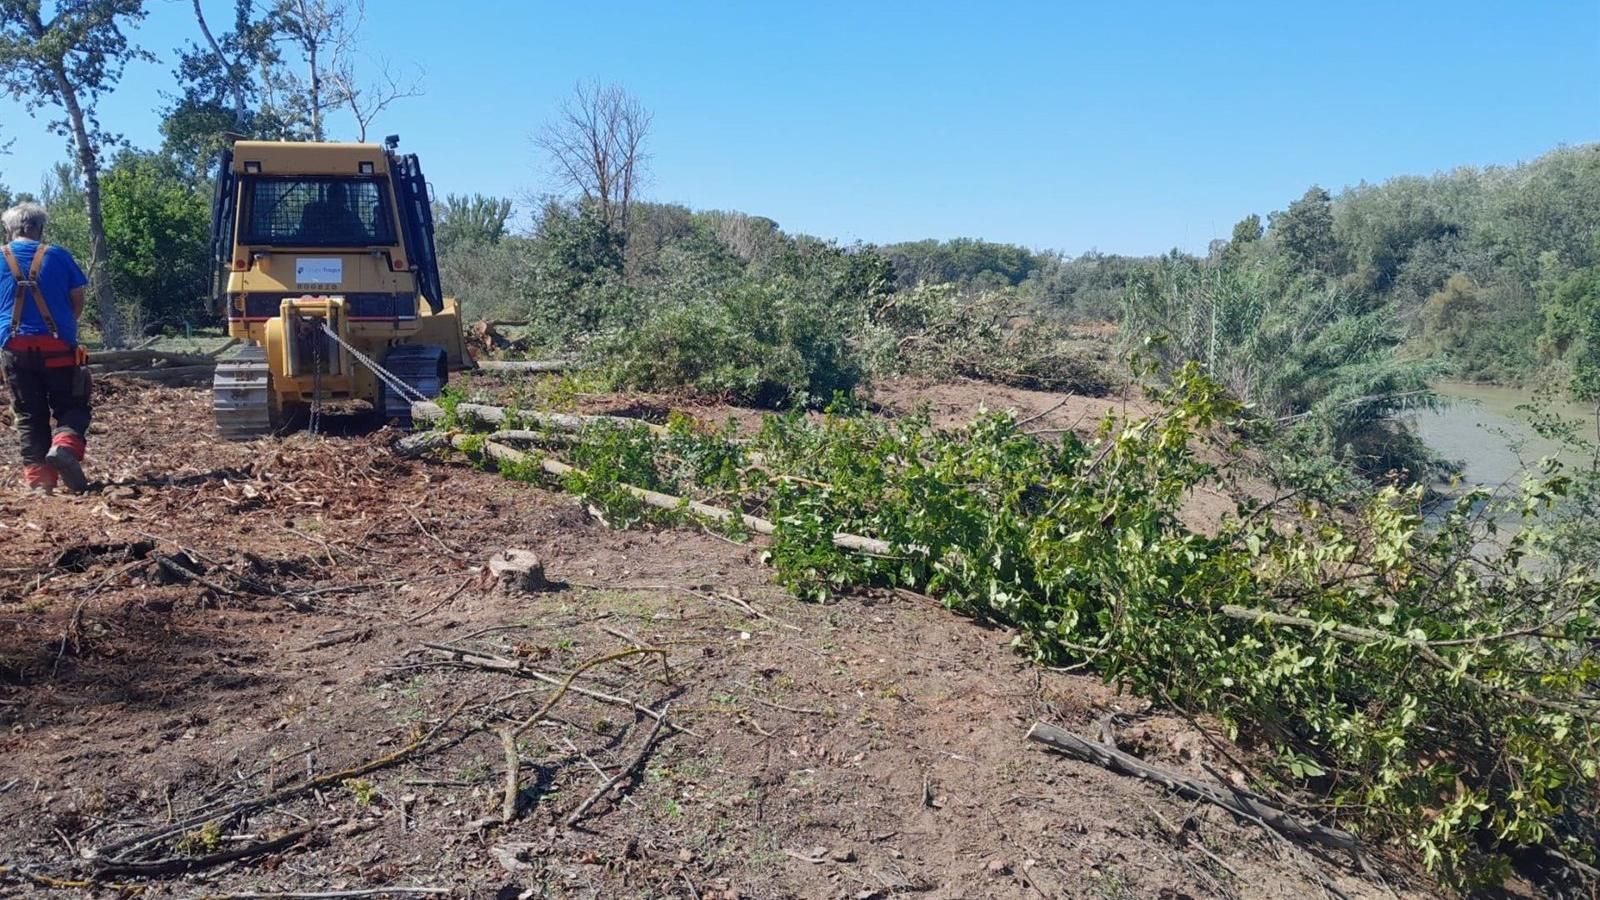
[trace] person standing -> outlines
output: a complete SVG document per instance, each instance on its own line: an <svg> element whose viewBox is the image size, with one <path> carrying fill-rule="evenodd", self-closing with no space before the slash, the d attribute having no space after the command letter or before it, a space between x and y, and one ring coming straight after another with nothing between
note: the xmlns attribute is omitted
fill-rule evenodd
<svg viewBox="0 0 1600 900"><path fill-rule="evenodd" d="M68 251L42 243L47 217L43 206L25 201L0 214L6 240L0 272L0 366L11 395L14 423L19 439L26 486L33 492L50 493L59 481L76 494L89 486L82 467L90 418L90 386L85 354L78 342L78 319L84 307L86 277Z"/></svg>

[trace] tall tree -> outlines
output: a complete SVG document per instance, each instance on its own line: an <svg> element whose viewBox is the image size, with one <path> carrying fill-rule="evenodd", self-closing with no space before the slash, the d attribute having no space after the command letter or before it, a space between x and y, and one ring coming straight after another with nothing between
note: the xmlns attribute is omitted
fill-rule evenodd
<svg viewBox="0 0 1600 900"><path fill-rule="evenodd" d="M129 41L124 29L145 16L142 0L62 0L54 5L53 15L44 17L42 0L0 0L0 84L33 115L46 106L58 108L60 117L50 121L51 130L70 139L83 179L90 236L89 268L103 340L109 345L121 344L121 326L107 267L107 244L101 202L99 163L103 149L118 139L102 130L96 116L96 104L102 95L116 86L127 61L154 58Z"/></svg>
<svg viewBox="0 0 1600 900"><path fill-rule="evenodd" d="M1271 229L1278 244L1301 269L1335 275L1338 268L1339 248L1335 235L1331 195L1321 187L1313 186L1298 200L1291 203L1286 211L1271 216Z"/></svg>
<svg viewBox="0 0 1600 900"><path fill-rule="evenodd" d="M162 116L163 151L193 177L202 174L233 134L269 139L293 138L301 133L301 123L277 106L273 87L282 81L282 60L275 42L276 28L270 10L261 13L252 0L236 0L231 29L215 32L199 0L192 0L193 12L203 43L192 43L178 51L174 75L181 89Z"/></svg>
<svg viewBox="0 0 1600 900"><path fill-rule="evenodd" d="M306 67L306 80L292 79L289 83L294 90L290 99L298 103L309 120L311 140L325 140L324 113L344 102L343 96L326 84L331 73L337 72L339 63L353 51L356 35L364 16L364 6L361 0L277 0L272 9L272 17L279 39L290 44L301 57Z"/></svg>
<svg viewBox="0 0 1600 900"><path fill-rule="evenodd" d="M558 118L545 126L535 138L536 145L547 153L554 173L568 189L576 190L586 202L594 206L603 223L626 236L630 209L642 178L646 156L643 149L653 117L621 85L577 84L572 97L563 103Z"/></svg>

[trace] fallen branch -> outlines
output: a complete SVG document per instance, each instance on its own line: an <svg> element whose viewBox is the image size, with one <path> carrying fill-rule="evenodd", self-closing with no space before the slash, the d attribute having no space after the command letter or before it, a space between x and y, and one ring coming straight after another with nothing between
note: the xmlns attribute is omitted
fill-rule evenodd
<svg viewBox="0 0 1600 900"><path fill-rule="evenodd" d="M659 721L664 716L655 710L631 700L580 686L572 683L572 677L558 678L528 666L518 661L490 653L445 644L423 643L424 648L451 661L462 665L524 676L602 702L628 708ZM668 722L665 727L696 737L703 737L679 723ZM502 702L515 695L499 698ZM649 648L630 648L636 650Z"/></svg>
<svg viewBox="0 0 1600 900"><path fill-rule="evenodd" d="M160 365L170 367L213 366L216 362L207 356L169 353L147 349L99 350L89 354L88 363L92 370L96 367L101 367L101 371L109 371L134 367L148 367Z"/></svg>
<svg viewBox="0 0 1600 900"><path fill-rule="evenodd" d="M198 857L181 857L147 861L121 862L111 861L97 866L98 873L108 875L127 875L150 877L186 874L226 863L284 849L299 842L312 833L313 828L303 828L273 839Z"/></svg>
<svg viewBox="0 0 1600 900"><path fill-rule="evenodd" d="M504 791L501 816L502 823L509 824L515 820L520 792L520 761L516 747L517 731L513 728L505 726L497 730L502 743L506 766Z"/></svg>
<svg viewBox="0 0 1600 900"><path fill-rule="evenodd" d="M109 858L110 865L121 864L128 853L184 833L210 822L267 806L398 763L410 757L430 742L456 717L472 698L468 698L457 705L433 728L413 742L387 755L344 770L310 778L298 784L186 818L147 832L95 849L84 849L83 854L90 859Z"/></svg>
<svg viewBox="0 0 1600 900"><path fill-rule="evenodd" d="M41 888L56 889L83 889L98 888L110 890L123 891L131 889L132 885L119 883L92 881L88 879L62 879L38 873L22 867L10 864L0 864L0 881L11 880L20 880Z"/></svg>
<svg viewBox="0 0 1600 900"><path fill-rule="evenodd" d="M1509 699L1558 712L1600 725L1600 711L1539 697L1525 692L1492 684L1464 671L1459 671L1455 665L1438 654L1429 640L1343 624L1325 625L1313 619L1232 605L1224 605L1219 609L1225 616L1246 621L1298 628L1315 629L1327 628L1327 633L1340 640L1360 644L1392 643L1413 648L1420 657L1431 665L1455 675L1474 688Z"/></svg>
<svg viewBox="0 0 1600 900"><path fill-rule="evenodd" d="M595 804L609 793L614 786L637 771L644 763L667 721L666 714L670 708L669 704L663 708L661 717L657 719L655 724L637 753L627 765L589 795L567 818L565 823L568 828L575 827Z"/></svg>
<svg viewBox="0 0 1600 900"><path fill-rule="evenodd" d="M113 378L125 378L155 382L170 386L204 383L209 383L215 372L215 364L196 364L198 365L164 368L137 368L108 370L95 373L102 377Z"/></svg>
<svg viewBox="0 0 1600 900"><path fill-rule="evenodd" d="M1188 799L1210 802L1246 820L1262 824L1283 835L1341 850L1357 852L1360 845L1353 834L1314 823L1308 823L1243 792L1198 781L1150 765L1113 747L1085 739L1066 730L1046 723L1035 723L1027 734L1026 739L1044 744L1076 759L1098 765L1115 772L1153 782Z"/></svg>
<svg viewBox="0 0 1600 900"><path fill-rule="evenodd" d="M408 897L408 895L423 895L450 894L448 887L363 887L356 890L279 890L265 894L209 894L216 900L326 900L332 900L337 897Z"/></svg>
<svg viewBox="0 0 1600 900"><path fill-rule="evenodd" d="M667 653L664 649L636 646L621 651L590 659L574 669L561 684L557 691L532 715L513 727L508 726L497 729L503 745L506 768L501 820L508 825L516 818L520 788L519 777L520 762L516 748L516 739L531 726L542 720L571 687L578 674L603 663L641 654L651 653L660 655L664 664ZM656 720L657 731L666 720L664 710Z"/></svg>
<svg viewBox="0 0 1600 900"><path fill-rule="evenodd" d="M477 580L477 576L468 576L460 585L435 604L426 610L406 620L404 624L413 624L417 622L451 602Z"/></svg>
<svg viewBox="0 0 1600 900"><path fill-rule="evenodd" d="M363 640L371 635L371 629L359 627L340 629L333 633L314 641L296 648L292 648L290 652L301 653L322 649L344 643Z"/></svg>

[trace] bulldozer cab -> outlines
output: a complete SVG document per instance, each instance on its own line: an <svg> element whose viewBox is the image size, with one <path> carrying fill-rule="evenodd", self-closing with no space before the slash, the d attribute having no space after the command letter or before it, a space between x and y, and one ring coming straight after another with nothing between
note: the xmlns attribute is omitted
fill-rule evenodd
<svg viewBox="0 0 1600 900"><path fill-rule="evenodd" d="M397 153L394 138L384 144L238 141L220 157L212 215L213 305L227 319L229 335L246 345L229 366L220 366L214 392L219 427L226 436L248 439L278 428L295 414L318 410L324 401L364 400L388 420L409 421L409 400L437 395L451 370L470 367L456 303L442 293L435 250L430 193L417 156Z"/></svg>
<svg viewBox="0 0 1600 900"><path fill-rule="evenodd" d="M436 314L442 311L443 299L434 244L434 227L428 186L416 155L395 153L390 147L370 144L319 144L240 141L221 154L213 200L211 246L214 267L213 300L216 312L232 319L258 319L237 302L240 294L257 295L256 311L268 309L249 277L236 277L236 273L250 273L275 255L304 251L317 254L308 265L296 264L295 281L281 284L291 294L296 287L343 284L344 270L329 259L335 256L369 256L382 261L394 281L408 282L409 292ZM404 308L391 311L405 317Z"/></svg>

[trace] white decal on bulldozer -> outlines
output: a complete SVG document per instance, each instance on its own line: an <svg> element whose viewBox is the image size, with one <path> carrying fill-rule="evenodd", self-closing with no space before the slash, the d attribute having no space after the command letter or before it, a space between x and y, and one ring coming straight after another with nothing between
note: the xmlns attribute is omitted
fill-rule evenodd
<svg viewBox="0 0 1600 900"><path fill-rule="evenodd" d="M315 284L329 284L336 285L342 281L342 260L338 258L296 258L296 285Z"/></svg>

